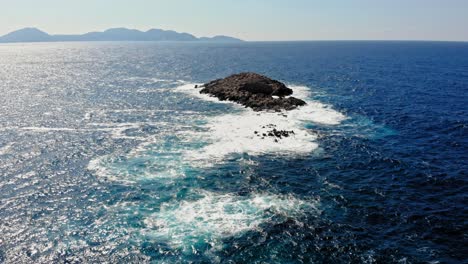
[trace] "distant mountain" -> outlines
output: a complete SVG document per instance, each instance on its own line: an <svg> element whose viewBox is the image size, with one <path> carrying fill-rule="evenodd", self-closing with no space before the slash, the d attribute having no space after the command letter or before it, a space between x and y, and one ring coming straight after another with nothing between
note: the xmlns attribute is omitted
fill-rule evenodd
<svg viewBox="0 0 468 264"><path fill-rule="evenodd" d="M187 33L179 33L171 30L151 29L145 32L133 29L121 28L117 28L109 29L103 32L92 32L80 35L50 35L36 28L25 28L0 37L0 43L21 42L50 42L73 41L200 41L223 42L241 42L242 40L236 38L225 36L216 36L212 38L203 37L199 38Z"/></svg>
<svg viewBox="0 0 468 264"><path fill-rule="evenodd" d="M42 31L35 28L25 28L20 30L12 32L8 34L1 37L0 38L0 42L38 42L51 41L52 37L48 34Z"/></svg>
<svg viewBox="0 0 468 264"><path fill-rule="evenodd" d="M207 37L203 37L199 38L199 40L204 41L208 41L225 42L242 42L244 41L236 38L225 36L219 35L221 36L216 36L211 38Z"/></svg>

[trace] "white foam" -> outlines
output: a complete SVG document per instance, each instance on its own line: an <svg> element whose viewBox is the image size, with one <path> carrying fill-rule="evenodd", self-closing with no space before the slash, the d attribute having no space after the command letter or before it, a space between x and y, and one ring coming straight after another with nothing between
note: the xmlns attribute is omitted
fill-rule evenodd
<svg viewBox="0 0 468 264"><path fill-rule="evenodd" d="M346 119L346 116L339 112L335 110L329 105L324 104L320 102L310 99L311 94L312 90L308 87L304 86L288 85L294 91L293 96L306 101L307 105L298 108L287 112L289 116L294 119L299 120L305 122L311 122L318 123L324 125L337 125Z"/></svg>
<svg viewBox="0 0 468 264"><path fill-rule="evenodd" d="M185 177L185 168L189 165L184 163L177 155L172 155L160 157L146 154L142 154L141 156L135 157L128 155L124 157L116 157L111 155L103 156L94 159L89 162L87 169L94 171L96 175L105 179L129 184L143 180L163 180L166 184L177 178Z"/></svg>
<svg viewBox="0 0 468 264"><path fill-rule="evenodd" d="M187 147L185 144L189 144L197 141L196 133L189 131L180 131L172 125L170 129L145 138L136 148L126 153L121 153L121 156L111 155L100 156L90 161L87 168L95 172L95 174L108 180L117 181L124 183L131 183L143 180L162 180L166 183L173 179L181 178L186 176L186 168L190 167L190 161L182 158L183 153ZM175 142L168 144L165 138L167 135L176 136ZM190 126L185 129L192 129Z"/></svg>
<svg viewBox="0 0 468 264"><path fill-rule="evenodd" d="M306 201L298 199L290 195L285 196L270 194L254 194L250 196L240 196L229 194L219 194L203 191L199 191L203 198L191 201L169 202L161 205L160 211L149 216L144 220L147 234L167 243L173 247L189 250L198 242L210 243L215 248L221 244L221 239L238 235L248 231L261 229L262 223L275 222L274 217L280 215L291 217L298 216L307 213L317 212L318 201Z"/></svg>
<svg viewBox="0 0 468 264"><path fill-rule="evenodd" d="M302 86L290 86L294 91L294 96L306 101L308 105L289 111L279 112L256 112L231 102L225 101L220 101L216 98L208 95L199 93L199 89L195 89L193 84L187 84L176 89L176 91L183 92L195 97L212 102L223 103L228 103L237 107L237 113L223 115L210 118L207 125L209 131L205 136L207 141L211 143L200 151L195 150L187 153L188 158L194 160L203 160L211 162L213 158L221 159L230 154L235 153L245 153L254 155L275 153L283 155L298 154L307 154L318 148L318 144L314 142L316 139L316 135L304 127L308 123L318 123L324 125L337 125L346 118L344 115L334 110L327 105L308 99L310 95L310 88ZM272 129L293 131L295 132L288 137L277 138L262 135L268 134Z"/></svg>
<svg viewBox="0 0 468 264"><path fill-rule="evenodd" d="M301 127L300 123L296 120L285 117L277 113L258 113L251 111L243 111L242 113L236 114L229 114L211 118L207 126L209 129L204 138L211 143L201 150L196 150L187 152L187 158L194 160L204 160L212 162L212 159L221 159L230 154L235 153L246 153L252 155L269 154L273 153L285 155L309 153L317 148L318 144L314 142L317 136ZM289 137L278 138L270 137L267 135L272 129L294 131Z"/></svg>

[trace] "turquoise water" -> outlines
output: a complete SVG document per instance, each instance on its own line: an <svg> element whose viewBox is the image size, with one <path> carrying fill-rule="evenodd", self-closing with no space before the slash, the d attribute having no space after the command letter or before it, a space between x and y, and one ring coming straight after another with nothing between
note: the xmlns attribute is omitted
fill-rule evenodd
<svg viewBox="0 0 468 264"><path fill-rule="evenodd" d="M93 263L97 262L160 263L460 263L466 260L467 131L468 44L463 43L399 42L314 42L221 44L197 43L56 43L0 45L0 263ZM258 113L199 94L194 85L242 71L256 71L287 83L309 105L287 113ZM295 135L278 141L259 137L253 132L267 133L272 124L278 129L295 130Z"/></svg>

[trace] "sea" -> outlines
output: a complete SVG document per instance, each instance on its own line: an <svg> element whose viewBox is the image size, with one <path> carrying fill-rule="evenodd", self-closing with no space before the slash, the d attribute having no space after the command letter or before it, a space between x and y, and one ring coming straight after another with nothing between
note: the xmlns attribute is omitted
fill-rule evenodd
<svg viewBox="0 0 468 264"><path fill-rule="evenodd" d="M25 43L0 45L0 263L468 263L468 42L316 41L312 42L247 42L243 43L127 42ZM295 97L305 100L307 105L288 112L257 112L201 94L193 86L241 72L256 72L281 81L293 89ZM278 139L263 136L273 127L295 132L291 136Z"/></svg>

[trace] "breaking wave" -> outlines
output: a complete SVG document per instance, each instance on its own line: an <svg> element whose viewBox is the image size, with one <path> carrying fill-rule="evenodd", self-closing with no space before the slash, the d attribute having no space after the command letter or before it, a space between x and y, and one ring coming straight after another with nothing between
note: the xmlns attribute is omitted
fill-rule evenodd
<svg viewBox="0 0 468 264"><path fill-rule="evenodd" d="M149 216L144 221L146 226L145 233L158 241L166 243L172 247L181 249L185 251L192 251L197 244L209 244L213 250L219 250L223 239L240 235L248 231L262 231L262 224L267 223L271 224L304 214L318 211L319 201L304 201L291 196L285 196L270 194L253 194L249 196L241 196L229 194L218 194L210 192L199 191L200 198L196 200L172 201L161 205L160 211Z"/></svg>
<svg viewBox="0 0 468 264"><path fill-rule="evenodd" d="M216 98L201 94L194 88L194 84L187 84L174 88L175 92L181 93L207 101L217 103L229 104L234 109L229 113L218 115L205 115L201 113L181 112L178 120L182 119L191 120L191 124L159 123L166 128L157 135L146 137L137 148L123 156L116 157L111 155L97 158L89 162L88 169L95 171L99 175L111 180L124 181L134 181L161 178L185 177L185 168L210 166L222 162L228 155L237 154L260 155L264 154L283 155L307 155L318 148L317 135L314 131L306 128L306 124L315 123L325 125L337 125L347 118L327 105L309 99L311 89L301 86L291 86L295 92L295 96L306 101L308 105L286 112L256 112L233 103L220 101ZM287 136L279 137L270 136L273 129L293 132ZM115 137L123 138L121 128L118 128ZM128 128L131 124L123 124L123 128Z"/></svg>

